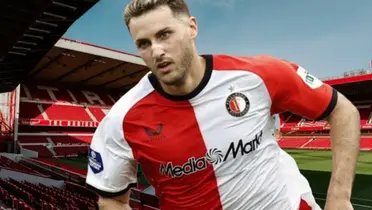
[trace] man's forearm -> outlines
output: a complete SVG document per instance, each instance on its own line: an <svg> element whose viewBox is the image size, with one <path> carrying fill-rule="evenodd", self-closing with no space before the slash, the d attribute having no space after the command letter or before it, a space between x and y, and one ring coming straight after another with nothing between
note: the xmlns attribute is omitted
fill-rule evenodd
<svg viewBox="0 0 372 210"><path fill-rule="evenodd" d="M339 94L338 104L329 118L329 123L331 127L331 138L333 162L332 174L328 191L328 195L330 198L341 199L351 199L351 192L358 160L360 147L360 116L358 110L348 101L343 97L345 96Z"/></svg>
<svg viewBox="0 0 372 210"><path fill-rule="evenodd" d="M101 200L98 202L99 210L131 210L129 204L125 203L123 203L119 201L112 199L104 199L106 200Z"/></svg>
<svg viewBox="0 0 372 210"><path fill-rule="evenodd" d="M100 197L98 203L99 210L131 210L131 208L129 204L129 193L126 193L126 195L116 198L104 198Z"/></svg>

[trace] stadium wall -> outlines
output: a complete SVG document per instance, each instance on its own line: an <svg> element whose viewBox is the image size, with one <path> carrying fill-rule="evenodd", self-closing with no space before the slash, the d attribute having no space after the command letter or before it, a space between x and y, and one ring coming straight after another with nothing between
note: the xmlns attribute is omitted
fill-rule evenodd
<svg viewBox="0 0 372 210"><path fill-rule="evenodd" d="M56 186L54 187L60 188L64 187L64 181L55 180L43 177L40 177L27 174L13 171L5 169L0 169L0 177L1 179L5 179L9 178L13 179L17 181L26 181L34 184L38 184L40 183L47 186Z"/></svg>
<svg viewBox="0 0 372 210"><path fill-rule="evenodd" d="M29 158L38 158L38 152L34 151L28 149L20 148L20 151L23 156Z"/></svg>

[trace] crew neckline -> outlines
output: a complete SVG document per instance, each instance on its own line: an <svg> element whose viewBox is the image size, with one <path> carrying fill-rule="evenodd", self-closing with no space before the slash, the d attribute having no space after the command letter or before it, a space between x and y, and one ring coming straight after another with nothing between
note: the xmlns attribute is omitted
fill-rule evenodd
<svg viewBox="0 0 372 210"><path fill-rule="evenodd" d="M150 82L154 89L158 92L164 97L170 100L175 101L182 101L189 100L193 98L199 94L207 85L211 77L213 69L213 56L211 55L201 55L206 61L205 71L203 77L201 81L195 89L188 94L184 95L172 95L164 91L159 82L153 73L148 74L148 78Z"/></svg>

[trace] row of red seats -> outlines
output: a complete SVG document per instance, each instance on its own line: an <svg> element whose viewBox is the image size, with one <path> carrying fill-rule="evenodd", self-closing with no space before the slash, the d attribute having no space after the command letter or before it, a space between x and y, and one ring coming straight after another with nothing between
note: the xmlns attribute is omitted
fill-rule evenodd
<svg viewBox="0 0 372 210"><path fill-rule="evenodd" d="M88 146L78 146L80 147L75 146L71 147L67 147L63 146L64 147L55 147L53 148L55 152L56 152L58 156L74 156L80 154L88 154Z"/></svg>
<svg viewBox="0 0 372 210"><path fill-rule="evenodd" d="M324 127L328 125L329 124L325 121L310 121L306 120L300 123L300 122L302 119L303 118L297 115L293 114L292 115L282 116L282 118L284 121L283 123L282 121L282 126L289 127ZM358 109L360 113L361 123L361 125L364 125L369 124L369 120L371 115L372 110L371 105L367 105L369 106L358 108Z"/></svg>
<svg viewBox="0 0 372 210"><path fill-rule="evenodd" d="M63 146L59 146L53 147L53 149L56 153L56 156L73 156L88 154L88 146L86 145L82 145L84 146L73 146L69 147ZM38 157L51 157L55 156L45 145L22 145L22 148L37 152L38 152Z"/></svg>
<svg viewBox="0 0 372 210"><path fill-rule="evenodd" d="M92 136L67 136L69 135L63 136L45 136L47 135L40 136L36 136L32 135L34 136L19 136L19 138L18 138L20 143L49 143L47 139L48 138L50 138L54 144L58 145L61 144L79 144L77 145L84 144L88 144L85 142L90 142L92 138Z"/></svg>
<svg viewBox="0 0 372 210"><path fill-rule="evenodd" d="M92 204L96 202L98 198L96 194L90 191L85 187L78 184L70 183L72 182L66 182L64 191L58 188L51 187L56 191L58 195L63 195L66 191L71 193L64 194L69 198L68 194L71 194L70 198L80 199L85 205L90 205L85 202ZM155 196L151 195L144 194L139 190L132 190L130 204L133 209L142 210L158 210L158 204L159 206L158 200ZM40 190L52 195L56 193L50 192L49 188L45 186L41 185L36 185L29 183L26 185L37 186L41 186ZM43 159L38 159L41 161ZM60 167L64 168L62 165Z"/></svg>
<svg viewBox="0 0 372 210"><path fill-rule="evenodd" d="M33 210L35 209L28 205L23 200L18 198L11 194L6 190L2 187L0 185L0 204L4 205L9 208L17 210Z"/></svg>
<svg viewBox="0 0 372 210"><path fill-rule="evenodd" d="M87 170L76 168L66 164L61 163L57 163L48 159L40 158L35 159L40 162L44 165L50 166L57 167L64 170L66 173L70 173L71 175L71 172L78 174L82 176L86 176Z"/></svg>
<svg viewBox="0 0 372 210"><path fill-rule="evenodd" d="M315 136L311 137L301 136L284 136L279 139L278 143L281 148L294 148L315 149L330 149L331 147L331 140L329 136ZM362 137L360 142L360 146L362 150L372 150L372 136L370 137Z"/></svg>
<svg viewBox="0 0 372 210"><path fill-rule="evenodd" d="M30 207L37 209L60 209L83 210L92 210L96 209L96 205L95 201L78 194L54 187L50 187L40 184L34 184L24 181L20 182L12 179L6 180L0 180L0 186L10 194L19 200L21 200Z"/></svg>
<svg viewBox="0 0 372 210"><path fill-rule="evenodd" d="M24 102L20 102L20 119L28 119L51 120L62 120L85 121L101 121L105 115L102 108L96 108L90 107L86 109L92 114L92 118L88 113L87 110L82 106L69 105L47 104L43 104Z"/></svg>
<svg viewBox="0 0 372 210"><path fill-rule="evenodd" d="M27 202L27 201L31 201L32 197L32 195L19 187L7 181L0 179L0 193L1 197L0 198L3 203L9 207L10 207L17 210L27 210L34 209Z"/></svg>
<svg viewBox="0 0 372 210"><path fill-rule="evenodd" d="M37 99L40 100L61 102L76 103L83 103L95 105L112 106L120 97L120 95L109 94L105 93L101 93L82 90L75 90L64 88L48 87L31 84L26 85L24 83L21 87L21 91L20 93L21 99L26 99L33 100Z"/></svg>
<svg viewBox="0 0 372 210"><path fill-rule="evenodd" d="M38 152L38 156L41 157L51 157L55 155L45 146L43 145L22 145L22 148Z"/></svg>
<svg viewBox="0 0 372 210"><path fill-rule="evenodd" d="M29 183L25 182L29 187L33 187L49 194L56 198L60 203L65 203L73 207L80 209L94 209L95 207L95 201L93 200L78 194L62 189L53 186L49 187L41 184L36 185L36 184Z"/></svg>

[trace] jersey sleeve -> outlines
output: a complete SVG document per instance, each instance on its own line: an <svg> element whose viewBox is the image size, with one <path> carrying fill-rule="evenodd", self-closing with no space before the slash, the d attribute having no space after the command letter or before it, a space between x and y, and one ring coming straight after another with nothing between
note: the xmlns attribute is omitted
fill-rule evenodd
<svg viewBox="0 0 372 210"><path fill-rule="evenodd" d="M88 160L88 170L86 180L87 187L103 197L116 197L125 194L131 187L135 187L137 182L137 163L133 156L132 150L128 143L124 138L122 123L123 124L121 117L110 115L109 113L101 122L95 132L92 139L89 151Z"/></svg>
<svg viewBox="0 0 372 210"><path fill-rule="evenodd" d="M296 64L287 61L269 57L266 63L264 79L272 100L272 109L271 107L272 114L288 111L311 120L321 120L327 117L332 112L336 105L337 101L337 91L330 86L315 77L302 67Z"/></svg>

